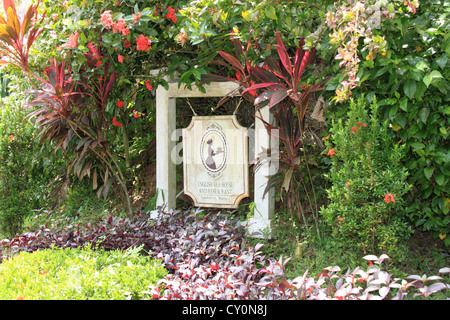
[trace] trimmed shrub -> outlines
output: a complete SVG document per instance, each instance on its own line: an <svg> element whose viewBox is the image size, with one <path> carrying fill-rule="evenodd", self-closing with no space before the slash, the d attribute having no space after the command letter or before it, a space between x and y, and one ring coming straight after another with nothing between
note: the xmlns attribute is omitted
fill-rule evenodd
<svg viewBox="0 0 450 320"><path fill-rule="evenodd" d="M50 299L54 300L65 299L106 299L110 300L123 299L140 299L144 297L147 286L154 284L166 275L167 271L162 267L157 266L158 262L147 256L139 255L140 247L123 251L118 250L107 252L103 250L92 250L90 245L82 248L69 249L53 248L49 250L40 250L32 253L22 252L16 256L3 262L0 266L0 299Z"/></svg>
<svg viewBox="0 0 450 320"><path fill-rule="evenodd" d="M377 117L377 105L375 100L372 104L370 117L363 98L356 102L352 101L349 109L348 118L345 123L341 120L333 123L330 140L327 141L328 149L327 153L331 160L331 168L328 177L332 181L332 186L328 193L330 202L321 212L332 231L334 237L339 238L343 245L359 248L365 253L388 253L392 255L399 253L399 244L409 236L411 229L405 218L405 202L402 197L409 191L410 187L406 182L408 174L401 162L404 147L395 142L389 131L387 122L381 123Z"/></svg>

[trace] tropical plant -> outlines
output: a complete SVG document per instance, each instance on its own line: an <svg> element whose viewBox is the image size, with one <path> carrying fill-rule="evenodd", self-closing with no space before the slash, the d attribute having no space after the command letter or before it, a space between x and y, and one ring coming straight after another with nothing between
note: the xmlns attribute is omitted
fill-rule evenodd
<svg viewBox="0 0 450 320"><path fill-rule="evenodd" d="M363 95L370 104L377 95L380 118L389 122L398 140L405 144L406 154L402 161L411 173L408 178L408 183L414 186L409 192L408 215L412 223L426 231L430 231L436 239L440 238L446 245L450 245L450 221L448 214L450 209L448 153L449 77L449 55L448 8L444 1L425 0L421 1L375 1L353 2L341 1L330 7L318 32L309 36L306 41L310 45L315 45L328 66L326 72L337 75L327 83L326 90L337 98L333 101L344 101L352 94L356 99ZM331 121L346 115L348 104L329 103L326 117Z"/></svg>
<svg viewBox="0 0 450 320"><path fill-rule="evenodd" d="M257 168L264 163L278 158L281 165L282 177L281 190L287 192L288 205L291 213L296 212L300 221L306 222L303 210L295 189L289 186L294 185L293 179L297 176L295 172L299 169L302 161L301 146L304 136L306 112L311 98L314 93L322 89L320 80L312 84L301 80L306 68L312 61L316 51L312 49L307 51L303 49L304 41L302 37L292 61L278 31L277 32L277 50L279 61L275 60L271 55L267 56L262 67L248 60L238 39L232 40L235 47L236 56L235 57L223 51L218 52L223 58L228 66L236 72L236 78L213 75L203 75L203 82L214 81L232 81L241 85L239 89L244 97L254 103L258 110L267 105L275 120L273 124L257 116L264 124L269 133L282 141L282 152L271 151L270 157L262 156L257 159ZM267 191L281 181L278 174L270 177L266 190ZM235 90L219 102L218 106L231 96L236 95ZM245 59L245 69L239 60L242 55ZM310 77L309 81L314 81L314 77ZM306 156L303 160L306 165ZM249 43L247 50L251 47ZM305 186L304 181L300 182Z"/></svg>
<svg viewBox="0 0 450 320"><path fill-rule="evenodd" d="M0 49L2 54L10 59L10 61L0 60L0 63L11 63L21 68L26 72L28 71L28 61L30 49L36 39L41 33L43 29L40 25L45 17L45 13L38 22L38 9L40 1L38 1L35 5L31 4L23 17L18 16L14 0L3 0L3 7L6 14L6 19L2 16L0 16Z"/></svg>
<svg viewBox="0 0 450 320"><path fill-rule="evenodd" d="M345 122L341 119L332 122L331 135L330 139L326 141L327 148L326 152L331 162L330 172L326 175L331 180L332 185L328 192L330 203L322 208L321 212L327 224L331 227L333 236L340 238L341 245L349 247L359 248L364 252L380 253L385 252L392 256L400 254L403 242L407 239L411 231L405 216L405 201L403 197L412 187L406 183L408 172L401 164L401 160L404 154L404 145L399 145L389 131L387 122L381 123L377 120L378 107L375 100L371 105L370 116L366 106L365 99L361 98L357 102L351 101L348 118Z"/></svg>

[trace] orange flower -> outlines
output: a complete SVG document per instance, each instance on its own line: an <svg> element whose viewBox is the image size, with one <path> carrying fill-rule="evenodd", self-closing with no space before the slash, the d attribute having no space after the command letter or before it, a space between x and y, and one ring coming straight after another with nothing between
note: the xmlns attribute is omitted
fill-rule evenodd
<svg viewBox="0 0 450 320"><path fill-rule="evenodd" d="M123 56L119 54L118 57L118 61L122 64L123 64L124 58Z"/></svg>
<svg viewBox="0 0 450 320"><path fill-rule="evenodd" d="M387 193L384 198L384 200L386 203L390 203L391 202L395 203L395 201L394 197L392 193Z"/></svg>
<svg viewBox="0 0 450 320"><path fill-rule="evenodd" d="M124 126L122 125L124 124L119 123L116 118L117 117L113 117L113 122L114 126L119 127L119 128Z"/></svg>
<svg viewBox="0 0 450 320"><path fill-rule="evenodd" d="M327 154L329 156L334 156L335 154L335 153L334 149L330 149Z"/></svg>

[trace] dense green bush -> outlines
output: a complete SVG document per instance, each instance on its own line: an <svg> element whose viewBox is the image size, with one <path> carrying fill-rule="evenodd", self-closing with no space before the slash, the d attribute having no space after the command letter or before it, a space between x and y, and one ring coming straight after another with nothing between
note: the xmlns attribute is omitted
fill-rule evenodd
<svg viewBox="0 0 450 320"><path fill-rule="evenodd" d="M411 231L405 218L405 202L403 198L410 188L406 182L408 173L401 163L405 147L398 144L388 128L387 122L381 123L376 116L378 111L376 101L372 103L370 116L366 106L365 100L361 99L357 102L351 101L347 121L340 120L332 123L331 136L327 144L329 148L327 153L331 160L331 168L328 176L332 183L331 188L328 192L330 203L322 211L322 215L331 228L333 236L340 239L343 244L361 249L365 252L381 254L386 253L392 255L399 252L400 244Z"/></svg>
<svg viewBox="0 0 450 320"><path fill-rule="evenodd" d="M0 299L28 299L32 300L87 299L117 300L122 299L142 299L146 294L149 285L153 285L168 273L163 267L158 267L158 262L147 256L139 255L140 248L129 249L125 251L113 251L93 250L88 246L84 248L39 250L32 253L22 252L16 256L5 261L0 266L0 285L2 289L0 295Z"/></svg>
<svg viewBox="0 0 450 320"><path fill-rule="evenodd" d="M31 210L40 208L46 203L48 192L45 187L52 179L52 170L55 163L50 155L46 157L45 152L41 153L41 147L35 141L37 133L32 123L23 120L26 113L21 104L23 97L16 93L1 99L0 118L0 234L12 236L21 231L24 219L31 214Z"/></svg>
<svg viewBox="0 0 450 320"><path fill-rule="evenodd" d="M405 144L405 155L402 159L402 163L409 171L408 183L413 186L408 195L408 215L412 222L444 240L446 246L450 245L450 218L448 214L450 209L449 178L450 177L448 131L450 110L448 106L450 97L449 67L450 43L448 2L435 0L418 1L369 1L353 3L342 1L337 3L327 16L321 35L320 52L328 64L327 73L336 72L337 76L329 81L327 89L335 94L342 101L351 94L356 98L364 95L369 102L377 95L379 118L389 121L398 141ZM345 116L348 104L337 104L329 104L327 117L331 119ZM365 23L367 19L373 19L371 24Z"/></svg>

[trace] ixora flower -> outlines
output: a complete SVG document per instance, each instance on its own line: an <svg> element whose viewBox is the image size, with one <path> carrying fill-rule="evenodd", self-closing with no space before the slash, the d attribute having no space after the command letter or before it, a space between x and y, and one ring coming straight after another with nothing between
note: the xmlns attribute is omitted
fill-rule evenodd
<svg viewBox="0 0 450 320"><path fill-rule="evenodd" d="M76 31L74 31L69 37L69 39L67 43L65 44L65 48L72 48L72 49L77 47L78 43L79 33Z"/></svg>
<svg viewBox="0 0 450 320"><path fill-rule="evenodd" d="M113 117L113 125L120 128L121 127L123 127L123 124L119 123L117 119L115 118L117 117Z"/></svg>
<svg viewBox="0 0 450 320"><path fill-rule="evenodd" d="M329 156L334 156L335 154L335 150L334 149L330 149L327 154Z"/></svg>
<svg viewBox="0 0 450 320"><path fill-rule="evenodd" d="M387 193L384 198L384 200L386 203L390 203L391 202L395 203L395 199L392 193Z"/></svg>
<svg viewBox="0 0 450 320"><path fill-rule="evenodd" d="M122 108L124 107L124 101L119 100L116 105L117 107Z"/></svg>
<svg viewBox="0 0 450 320"><path fill-rule="evenodd" d="M186 33L182 32L177 35L177 40L176 40L178 44L180 44L182 46L185 44L188 39L188 35Z"/></svg>
<svg viewBox="0 0 450 320"><path fill-rule="evenodd" d="M133 16L133 25L139 22L140 19L142 15L141 16L141 12L139 12L136 14L131 15Z"/></svg>
<svg viewBox="0 0 450 320"><path fill-rule="evenodd" d="M147 37L141 34L136 40L137 48L138 51L148 51L151 47L151 40Z"/></svg>
<svg viewBox="0 0 450 320"><path fill-rule="evenodd" d="M147 79L145 82L146 88L150 91L153 89L150 83L150 79Z"/></svg>
<svg viewBox="0 0 450 320"><path fill-rule="evenodd" d="M171 20L175 23L177 22L177 18L175 14L175 9L174 9L169 6L168 8L169 12L167 13L166 17Z"/></svg>
<svg viewBox="0 0 450 320"><path fill-rule="evenodd" d="M131 42L129 40L125 39L123 41L123 46L126 48L130 48L131 46Z"/></svg>
<svg viewBox="0 0 450 320"><path fill-rule="evenodd" d="M133 116L136 118L140 118L140 117L145 114L143 114L140 112L135 110L131 111L133 112Z"/></svg>
<svg viewBox="0 0 450 320"><path fill-rule="evenodd" d="M112 28L114 23L112 19L111 11L109 10L105 11L104 11L101 16L101 23L104 25L106 29L110 29Z"/></svg>
<svg viewBox="0 0 450 320"><path fill-rule="evenodd" d="M120 33L125 36L129 34L130 32L130 28L128 27L127 26L124 19L120 17L117 23L113 23L113 32L116 33Z"/></svg>

